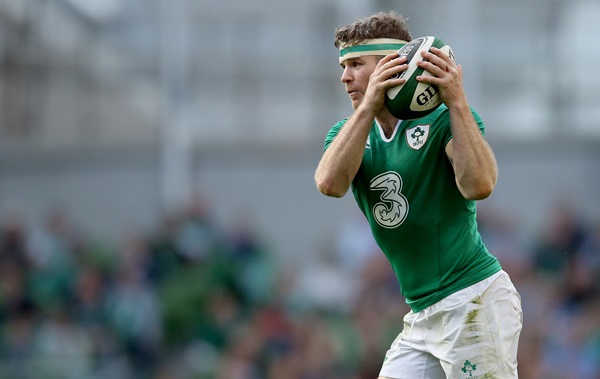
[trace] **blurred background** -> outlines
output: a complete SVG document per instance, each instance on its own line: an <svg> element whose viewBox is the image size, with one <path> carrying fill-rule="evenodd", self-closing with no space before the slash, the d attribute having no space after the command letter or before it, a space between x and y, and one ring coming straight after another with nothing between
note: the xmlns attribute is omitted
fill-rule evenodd
<svg viewBox="0 0 600 379"><path fill-rule="evenodd" d="M478 204L480 228L490 251L497 255L522 295L525 323L518 355L521 379L600 379L600 145L599 2L595 0L412 1L306 0L287 2L275 0L0 0L0 378L303 379L376 378L385 352L402 327L402 316L408 311L390 268L375 244L351 196L335 200L319 195L312 180L328 128L351 112L333 45L334 28L381 10L395 9L407 17L413 36L438 35L451 45L463 69L468 98L486 122L486 134L498 158L500 174L495 194Z"/></svg>

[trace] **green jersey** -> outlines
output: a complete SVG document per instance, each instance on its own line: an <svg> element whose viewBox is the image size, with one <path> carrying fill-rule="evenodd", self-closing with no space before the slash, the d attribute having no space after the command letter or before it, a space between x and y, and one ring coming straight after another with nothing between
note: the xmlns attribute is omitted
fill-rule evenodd
<svg viewBox="0 0 600 379"><path fill-rule="evenodd" d="M441 105L438 109L422 119L399 121L391 138L386 138L380 126L374 121L365 146L363 160L352 184L352 190L356 201L369 222L374 238L390 262L407 302L413 311L417 312L455 292L483 280L501 269L499 262L485 247L477 227L475 201L464 199L456 184L453 168L445 152L445 147L452 137L447 106ZM326 150L348 119L339 122L330 129L325 141ZM477 112L471 110L483 134L484 130L483 123Z"/></svg>

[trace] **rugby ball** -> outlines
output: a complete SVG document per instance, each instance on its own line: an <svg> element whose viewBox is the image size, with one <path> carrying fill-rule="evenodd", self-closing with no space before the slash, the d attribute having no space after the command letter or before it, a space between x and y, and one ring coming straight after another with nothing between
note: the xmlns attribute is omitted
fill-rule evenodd
<svg viewBox="0 0 600 379"><path fill-rule="evenodd" d="M421 75L426 76L431 76L432 74L417 66L417 62L425 60L421 55L421 51L429 51L431 47L436 47L447 53L454 62L454 55L451 48L442 40L434 36L424 36L412 40L401 48L398 52L400 57L407 57L408 69L398 76L406 78L406 83L389 89L386 93L385 100L385 104L390 113L397 118L404 120L417 119L425 116L434 110L442 103L436 86L416 81L416 77Z"/></svg>

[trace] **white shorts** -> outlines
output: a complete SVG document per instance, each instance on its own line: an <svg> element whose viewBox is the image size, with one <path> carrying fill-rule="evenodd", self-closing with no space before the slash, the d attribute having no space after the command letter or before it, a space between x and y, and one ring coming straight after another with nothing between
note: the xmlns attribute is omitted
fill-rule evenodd
<svg viewBox="0 0 600 379"><path fill-rule="evenodd" d="M496 378L509 379L518 378L517 367L517 353L518 341L522 326L522 314L520 297L506 272L501 271L486 279L451 295L417 313L409 312L404 318L404 328L390 347L385 357L380 376L396 379Z"/></svg>

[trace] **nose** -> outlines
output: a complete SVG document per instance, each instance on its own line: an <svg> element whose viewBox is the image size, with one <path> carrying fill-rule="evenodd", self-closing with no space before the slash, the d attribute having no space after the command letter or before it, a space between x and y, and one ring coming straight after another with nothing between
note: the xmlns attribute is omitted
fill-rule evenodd
<svg viewBox="0 0 600 379"><path fill-rule="evenodd" d="M350 82L352 79L350 73L351 72L347 69L349 68L348 67L344 68L340 79L341 79L341 82L346 83Z"/></svg>

